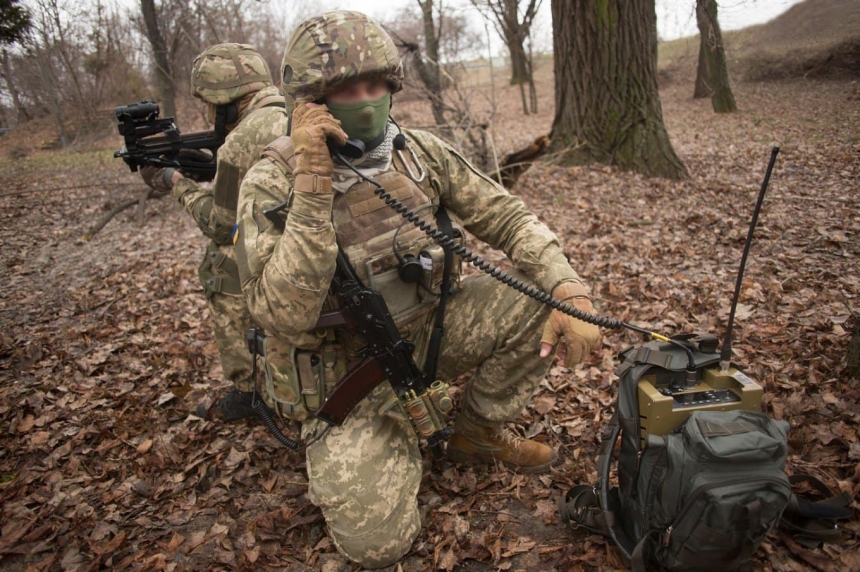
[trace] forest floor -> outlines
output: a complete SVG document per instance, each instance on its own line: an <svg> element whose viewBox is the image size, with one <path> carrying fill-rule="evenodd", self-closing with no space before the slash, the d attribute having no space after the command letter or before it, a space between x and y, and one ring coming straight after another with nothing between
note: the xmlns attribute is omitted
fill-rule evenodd
<svg viewBox="0 0 860 572"><path fill-rule="evenodd" d="M26 153L0 141L0 260L5 278L0 303L0 561L2 570L353 570L327 539L321 514L307 499L303 456L284 450L259 423L221 424L191 415L198 402L226 391L196 269L206 243L189 218L169 198L147 202L140 218L133 209L118 216L88 242L81 237L111 207L139 193L143 184L108 152ZM662 87L663 113L674 145L692 175L682 182L646 178L605 167L533 166L513 189L559 235L573 266L590 286L599 312L670 334L701 330L722 336L748 222L773 144L781 148L752 249L735 329L735 361L765 388L766 411L791 423L789 471L815 474L834 489L848 492L860 510L860 381L847 378L845 356L860 310L860 92L851 81L788 81L736 84L739 113L714 116L708 100L691 100L692 81ZM556 446L561 459L549 474L531 477L502 466L459 467L442 461L427 468L419 495L425 525L408 556L394 570L606 570L624 567L615 550L600 537L575 535L559 523L555 502L573 484L595 482L595 451L615 398L615 354L639 340L633 335L607 331L602 345L577 370L555 366L514 429ZM756 556L756 570L860 570L860 521L845 525L842 541L807 550L778 531L771 534ZM539 87L541 114L522 117L515 89L499 88L502 113L494 125L501 154L548 132L553 116L551 70L542 69ZM420 124L427 111L409 102L395 109L407 123ZM481 249L491 261L501 261L502 253ZM119 147L116 136L104 146Z"/></svg>

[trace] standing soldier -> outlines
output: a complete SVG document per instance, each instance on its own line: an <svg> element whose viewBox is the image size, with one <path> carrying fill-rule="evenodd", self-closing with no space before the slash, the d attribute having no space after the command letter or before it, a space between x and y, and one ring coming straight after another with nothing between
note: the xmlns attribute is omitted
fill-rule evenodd
<svg viewBox="0 0 860 572"><path fill-rule="evenodd" d="M593 309L584 286L568 262L554 234L515 197L477 170L455 150L429 133L400 129L389 118L392 95L401 89L403 73L398 51L378 23L357 12L332 11L303 22L291 36L282 65L283 89L288 101L295 102L290 135L274 141L242 182L238 211L237 262L250 313L266 329L265 350L266 399L281 415L302 421L304 438L323 435L306 449L309 498L322 509L334 544L348 558L371 569L399 561L421 529L417 499L423 464L417 438L406 412L388 383L381 384L356 405L343 424L322 434L324 423L310 416L345 371L364 358L367 342L352 330L315 327L322 311L338 302L329 294L340 250L363 283L381 294L403 338L415 343L415 363L424 363L440 297L439 247L375 195L371 177L408 208L427 220L450 218L451 236L466 236L462 229L506 253L518 270L512 274L586 311ZM458 286L448 300L436 379L449 380L476 367L466 387L447 452L454 462L502 462L530 472L547 471L557 456L550 446L514 435L504 424L519 415L549 368L553 348L563 337L568 365L579 363L599 340L598 328L548 308L484 274L461 279L455 264L453 282ZM362 141L364 154L349 160L360 176L333 157L327 145L344 146L348 138ZM417 282L405 265L420 261Z"/></svg>
<svg viewBox="0 0 860 572"><path fill-rule="evenodd" d="M198 274L205 290L224 376L235 385L216 405L214 413L227 422L252 417L251 357L247 348L246 333L253 325L241 290L234 252L233 241L239 185L246 172L258 160L265 145L285 133L288 120L283 97L273 84L267 63L254 47L246 44L225 43L212 46L200 54L194 61L191 79L191 94L208 105L208 121L215 125L217 117L221 117L229 134L217 154L217 171L211 189L202 187L173 168L144 167L141 172L146 184L157 190L169 190L195 220L201 230L211 240Z"/></svg>

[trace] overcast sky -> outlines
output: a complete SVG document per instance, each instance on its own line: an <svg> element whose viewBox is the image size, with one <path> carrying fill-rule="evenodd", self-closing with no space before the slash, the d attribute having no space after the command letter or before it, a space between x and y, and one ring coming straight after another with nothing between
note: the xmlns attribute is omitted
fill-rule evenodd
<svg viewBox="0 0 860 572"><path fill-rule="evenodd" d="M719 19L723 30L731 30L765 22L777 16L801 0L720 0L719 5ZM695 0L656 0L658 27L658 34L663 41L698 34L694 11ZM390 14L405 6L416 6L415 0L351 0L347 2L336 0L321 0L321 6L328 8L358 10L380 19L385 19L385 14ZM551 33L550 0L543 0L538 26L546 40L547 49L551 48ZM443 0L445 5L474 14L476 26L484 27L468 0ZM273 0L278 3L284 0Z"/></svg>

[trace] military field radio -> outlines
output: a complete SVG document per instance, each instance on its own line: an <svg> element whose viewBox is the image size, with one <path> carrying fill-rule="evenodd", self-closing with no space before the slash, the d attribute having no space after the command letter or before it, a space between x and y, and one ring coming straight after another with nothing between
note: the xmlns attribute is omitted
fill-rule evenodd
<svg viewBox="0 0 860 572"><path fill-rule="evenodd" d="M746 263L758 217L779 149L774 146L753 213L736 279L736 283L721 352L717 354L717 337L707 335L677 340L687 346L686 351L690 360L682 373L658 366L646 370L638 382L638 396L640 423L640 436L643 442L649 434L664 435L672 431L682 423L695 411L724 411L742 409L760 412L763 388L731 363L732 331ZM692 350L697 351L701 363L692 367ZM654 341L642 346L650 351ZM661 351L659 346L653 350Z"/></svg>

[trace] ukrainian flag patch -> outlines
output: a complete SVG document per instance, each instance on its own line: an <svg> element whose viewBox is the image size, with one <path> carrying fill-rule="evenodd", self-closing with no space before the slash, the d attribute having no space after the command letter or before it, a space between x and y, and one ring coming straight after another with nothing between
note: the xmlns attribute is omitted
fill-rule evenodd
<svg viewBox="0 0 860 572"><path fill-rule="evenodd" d="M232 231L232 243L235 245L238 239L239 235L239 229L238 224L235 224Z"/></svg>

